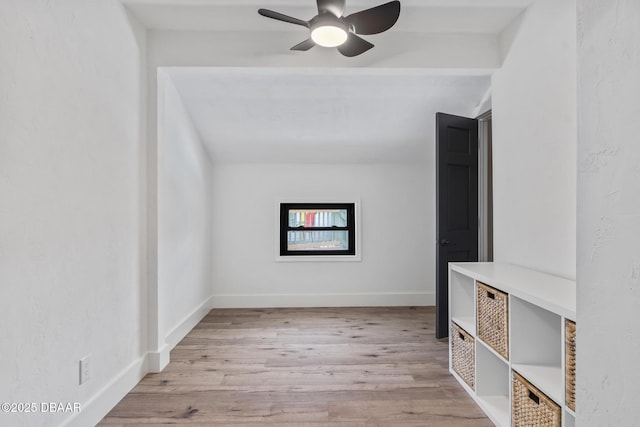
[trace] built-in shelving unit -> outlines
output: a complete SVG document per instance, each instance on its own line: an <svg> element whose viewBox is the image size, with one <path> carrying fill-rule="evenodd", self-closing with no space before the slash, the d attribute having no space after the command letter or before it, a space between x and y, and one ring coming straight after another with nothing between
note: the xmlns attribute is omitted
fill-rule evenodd
<svg viewBox="0 0 640 427"><path fill-rule="evenodd" d="M575 282L570 280L513 265L501 263L449 263L449 305L450 321L455 323L475 339L475 378L475 388L471 388L451 369L452 373L489 417L498 426L511 426L511 401L513 372L517 372L554 402L561 408L562 426L575 427L575 414L565 403L565 319L576 321ZM477 281L508 294L508 361L477 336L476 316L477 312L476 291Z"/></svg>

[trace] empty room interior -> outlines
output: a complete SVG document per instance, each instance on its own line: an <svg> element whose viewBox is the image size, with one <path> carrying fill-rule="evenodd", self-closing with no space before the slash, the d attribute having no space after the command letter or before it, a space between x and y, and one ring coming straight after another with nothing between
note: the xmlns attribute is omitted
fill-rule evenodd
<svg viewBox="0 0 640 427"><path fill-rule="evenodd" d="M0 354L0 426L186 425L213 426L525 426L543 416L549 426L632 426L638 424L640 339L636 330L640 295L640 151L635 123L640 112L640 1L625 0L382 0L1 0L0 5L0 272L2 335ZM347 39L325 48L313 33L331 19ZM459 144L463 121L476 140ZM457 238L469 227L471 250ZM453 213L456 199L466 206L464 216ZM461 168L462 150L476 163Z"/></svg>

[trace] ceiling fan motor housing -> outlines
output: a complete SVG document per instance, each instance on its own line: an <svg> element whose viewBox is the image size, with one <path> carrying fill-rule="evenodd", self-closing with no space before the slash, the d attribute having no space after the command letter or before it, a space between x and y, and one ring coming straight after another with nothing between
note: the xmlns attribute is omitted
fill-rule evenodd
<svg viewBox="0 0 640 427"><path fill-rule="evenodd" d="M311 31L311 37L290 48L296 51L306 51L317 45L328 47L335 47L344 56L351 57L359 55L374 47L373 44L360 37L360 35L367 35L378 34L391 28L397 22L400 12L400 0L393 0L381 5L344 16L345 0L317 0L318 15L308 21L301 20L275 11L261 8L258 13L269 18L305 27Z"/></svg>
<svg viewBox="0 0 640 427"><path fill-rule="evenodd" d="M344 43L347 39L349 32L349 25L344 19L336 16L329 12L326 12L318 15L309 21L309 25L311 33L311 37L316 44L326 47L335 47Z"/></svg>

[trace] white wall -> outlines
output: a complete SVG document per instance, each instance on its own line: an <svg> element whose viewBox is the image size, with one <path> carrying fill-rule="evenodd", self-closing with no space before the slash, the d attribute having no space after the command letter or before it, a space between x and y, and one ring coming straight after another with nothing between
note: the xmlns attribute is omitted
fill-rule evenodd
<svg viewBox="0 0 640 427"><path fill-rule="evenodd" d="M92 425L139 379L144 370L146 306L143 233L144 211L141 192L143 123L143 86L139 80L143 66L144 32L133 34L121 5L114 1L69 0L62 2L4 0L0 4L0 200L0 310L2 321L0 357L0 402L81 402L83 411L75 419L75 425ZM34 414L0 414L0 424L15 426L58 426L73 415L68 413L46 414L39 412ZM78 360L91 353L90 381L78 386Z"/></svg>
<svg viewBox="0 0 640 427"><path fill-rule="evenodd" d="M262 164L216 165L213 175L214 214L213 219L213 272L214 288L213 305L218 306L322 306L351 305L415 305L434 304L435 234L434 173L422 164L407 165L297 164L266 165ZM362 262L276 262L276 201L283 200L302 201L306 195L313 201L358 198L361 202Z"/></svg>
<svg viewBox="0 0 640 427"><path fill-rule="evenodd" d="M492 82L494 217L494 259L526 266L571 278L575 278L576 204L576 27L575 0L537 0L528 10L522 18L520 27L505 31L503 42L511 44L501 69L494 74Z"/></svg>
<svg viewBox="0 0 640 427"><path fill-rule="evenodd" d="M578 239L577 364L577 426L637 426L640 414L637 398L640 393L636 363L640 358L640 337L638 333L640 300L640 149L637 127L640 108L640 3L632 0L614 0L606 2L591 0L578 0L579 143L578 148Z"/></svg>
<svg viewBox="0 0 640 427"><path fill-rule="evenodd" d="M160 107L158 145L158 325L162 344L167 344L163 351L168 352L210 310L209 299L211 295L211 212L212 208L211 175L211 163L190 118L185 110L180 97L169 78L160 71L160 89L162 93ZM168 362L168 353L164 359Z"/></svg>

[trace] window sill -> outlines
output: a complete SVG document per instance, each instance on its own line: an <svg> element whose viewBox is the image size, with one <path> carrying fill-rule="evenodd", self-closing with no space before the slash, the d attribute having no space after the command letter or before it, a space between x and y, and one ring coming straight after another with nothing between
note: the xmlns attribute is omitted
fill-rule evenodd
<svg viewBox="0 0 640 427"><path fill-rule="evenodd" d="M361 255L330 255L324 256L320 255L306 256L302 255L298 256L282 256L278 254L275 260L277 262L361 262Z"/></svg>

